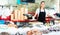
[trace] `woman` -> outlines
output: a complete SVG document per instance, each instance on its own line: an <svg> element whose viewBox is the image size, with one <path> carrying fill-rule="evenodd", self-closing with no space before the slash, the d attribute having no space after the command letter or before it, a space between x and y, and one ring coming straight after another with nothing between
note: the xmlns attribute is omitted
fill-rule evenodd
<svg viewBox="0 0 60 35"><path fill-rule="evenodd" d="M45 23L45 18L47 9L46 11L45 6L45 2L43 0L40 5L40 8L37 9L35 15L34 16L35 18L37 14L38 16L38 20L39 22L43 22L44 25Z"/></svg>

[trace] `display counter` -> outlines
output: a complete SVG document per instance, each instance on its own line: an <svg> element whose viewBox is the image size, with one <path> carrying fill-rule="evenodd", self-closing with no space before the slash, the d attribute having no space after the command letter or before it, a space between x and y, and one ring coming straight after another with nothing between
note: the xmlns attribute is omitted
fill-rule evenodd
<svg viewBox="0 0 60 35"><path fill-rule="evenodd" d="M20 27L20 28L9 27L7 25L0 25L0 34L1 32L8 32L9 34L14 35L19 33L19 34L22 34L22 35L27 35L27 32L32 30L32 31L34 30L37 29L39 31L43 32L44 30L47 30L45 32L48 32L44 34L44 33L42 33L42 35L57 35L57 34L60 35L60 31L57 31L57 29L56 29L56 31L53 31L53 30L52 31L48 31L49 28L51 28L52 29L54 27L54 28L58 28L58 27L60 28L60 24L54 25L53 26L44 26L44 25L36 26L37 24L36 25L33 25L33 27ZM39 25L39 24L38 24ZM52 28L51 27L52 27Z"/></svg>

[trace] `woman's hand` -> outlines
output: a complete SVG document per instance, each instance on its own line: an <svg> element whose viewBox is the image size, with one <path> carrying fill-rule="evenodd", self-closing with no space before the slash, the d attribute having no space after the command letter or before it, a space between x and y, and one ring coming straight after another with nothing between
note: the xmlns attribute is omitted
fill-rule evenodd
<svg viewBox="0 0 60 35"><path fill-rule="evenodd" d="M35 19L34 15L32 18L33 19Z"/></svg>

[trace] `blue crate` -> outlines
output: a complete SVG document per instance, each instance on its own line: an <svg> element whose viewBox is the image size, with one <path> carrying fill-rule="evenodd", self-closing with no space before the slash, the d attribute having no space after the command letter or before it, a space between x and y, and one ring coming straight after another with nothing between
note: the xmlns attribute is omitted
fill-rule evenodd
<svg viewBox="0 0 60 35"><path fill-rule="evenodd" d="M17 0L17 3L18 5L21 4L21 0Z"/></svg>
<svg viewBox="0 0 60 35"><path fill-rule="evenodd" d="M0 24L5 24L5 20L0 20Z"/></svg>

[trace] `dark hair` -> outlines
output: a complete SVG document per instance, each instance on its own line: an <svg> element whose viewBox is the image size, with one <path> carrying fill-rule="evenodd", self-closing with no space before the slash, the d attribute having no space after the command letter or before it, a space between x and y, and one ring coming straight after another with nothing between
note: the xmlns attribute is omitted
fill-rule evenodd
<svg viewBox="0 0 60 35"><path fill-rule="evenodd" d="M44 3L45 3L45 1L41 1L40 6L40 10L41 8L41 4Z"/></svg>
<svg viewBox="0 0 60 35"><path fill-rule="evenodd" d="M41 5L43 3L45 3L45 1L41 1Z"/></svg>

